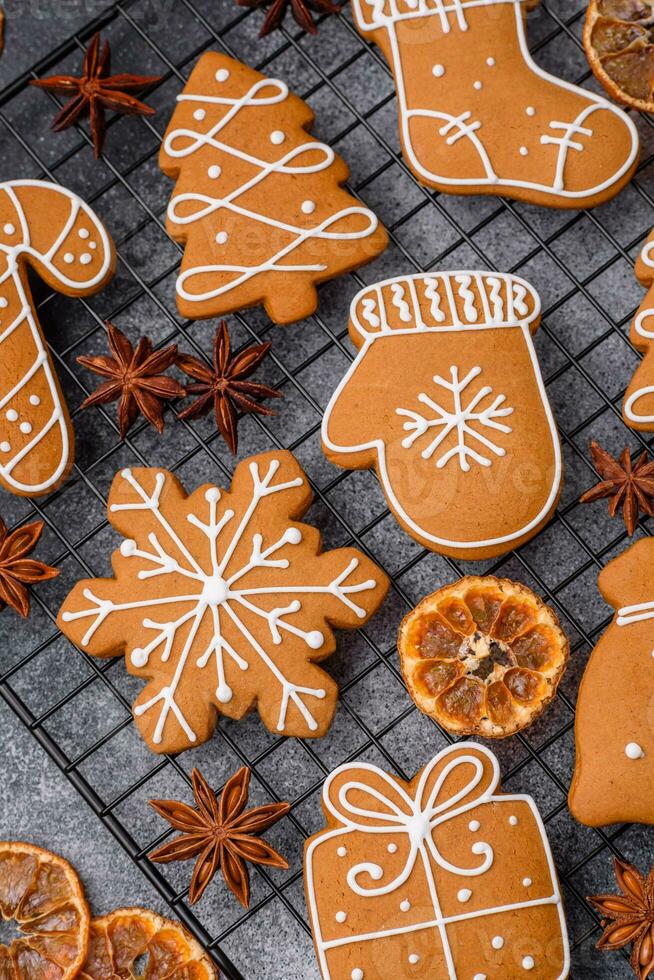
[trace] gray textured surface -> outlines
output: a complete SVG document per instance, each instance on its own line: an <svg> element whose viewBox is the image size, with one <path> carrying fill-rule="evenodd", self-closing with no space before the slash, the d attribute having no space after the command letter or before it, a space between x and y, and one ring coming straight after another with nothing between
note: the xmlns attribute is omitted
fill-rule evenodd
<svg viewBox="0 0 654 980"><path fill-rule="evenodd" d="M322 457L317 429L321 410L352 355L345 331L348 301L361 283L420 268L494 267L521 273L540 290L546 315L536 344L563 439L567 478L559 510L548 528L516 555L478 565L530 583L558 608L571 635L574 654L558 699L535 726L497 748L508 788L531 791L541 808L564 884L576 980L626 980L630 973L624 958L595 953L598 925L582 897L609 887L612 851L646 866L654 860L652 831L643 827L582 828L571 819L564 801L574 759L572 730L575 695L589 649L609 617L596 589L597 568L627 544L620 521L610 521L603 505L579 507L575 499L595 480L587 458L592 436L614 451L643 442L620 421L619 400L638 358L626 339L629 317L642 296L629 264L654 221L651 121L640 118L644 157L634 184L591 216L551 212L489 199L433 197L417 186L399 161L393 87L383 63L366 55L358 37L340 18L323 21L318 39L281 34L257 41L259 15L246 15L229 0L127 0L109 10L103 22L115 49L114 67L166 76L149 100L161 110L153 120L121 119L110 126L105 160L93 163L87 138L79 129L54 137L47 130L54 108L47 95L18 83L0 102L0 179L47 173L91 200L116 237L121 263L112 285L85 304L40 292L41 315L71 408L76 409L93 380L75 364L75 355L101 349L100 321L108 316L129 333L207 349L209 326L180 324L172 295L178 252L161 227L170 186L155 164L159 138L184 77L202 49L223 44L232 53L287 80L317 110L316 134L333 142L352 169L352 186L392 230L393 244L375 264L322 290L319 316L287 329L272 329L258 310L231 321L235 339L272 338L276 347L262 375L271 383L281 382L286 397L278 417L263 424L249 417L241 424L240 457L278 444L292 447L322 495L310 512L330 547L357 537L396 579L388 601L364 633L342 637L328 668L343 686L342 700L329 736L312 744L277 740L256 719L223 724L211 743L178 758L178 767L147 752L130 721L128 706L137 688L120 661L97 667L56 634L52 618L69 587L88 569L103 574L116 539L104 522L104 499L116 469L138 459L176 468L188 487L207 479L224 482L233 464L208 419L189 427L168 412L164 438L141 425L120 445L113 410L75 413L78 470L63 489L37 505L47 524L39 554L61 564L61 578L39 589L27 624L6 612L0 621L0 687L17 695L40 727L144 852L165 830L144 802L150 797L189 796L185 775L197 764L217 787L245 759L255 765L254 798L290 798L295 811L268 835L291 861L291 873L254 874L251 914L246 916L218 881L195 909L198 919L249 979L310 980L318 976L306 927L301 881L302 836L322 826L318 792L325 773L354 752L410 775L444 744L444 737L410 702L399 677L394 642L396 625L410 603L457 575L457 564L424 552L395 526L372 474L339 472ZM29 837L66 855L79 867L96 911L139 900L164 910L165 903L10 710L0 708L0 835ZM2 90L61 43L61 62L47 64L45 75L77 67L86 32L68 46L65 39L105 8L106 4L8 4L7 50L0 62ZM593 88L579 44L584 0L546 0L529 23L541 65ZM12 524L34 514L30 502L2 494L0 512ZM191 869L170 865L161 873L183 903Z"/></svg>

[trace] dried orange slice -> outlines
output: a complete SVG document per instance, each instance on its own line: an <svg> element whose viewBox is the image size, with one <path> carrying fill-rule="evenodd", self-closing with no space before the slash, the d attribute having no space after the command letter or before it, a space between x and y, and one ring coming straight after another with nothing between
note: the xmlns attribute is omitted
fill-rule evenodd
<svg viewBox="0 0 654 980"><path fill-rule="evenodd" d="M650 112L654 111L654 0L590 0L583 33L585 51L594 74L608 93L616 100L628 106Z"/></svg>
<svg viewBox="0 0 654 980"><path fill-rule="evenodd" d="M5 920L14 920L20 934L8 945L0 944L0 977L12 980L66 980L76 975L87 954L90 915L81 884L75 871L64 859L34 845L20 842L0 842L0 913Z"/></svg>
<svg viewBox="0 0 654 980"><path fill-rule="evenodd" d="M403 673L411 695L419 707L451 733L498 738L505 737L529 725L552 699L566 667L569 654L569 643L554 612L526 586L505 578L467 576L423 599L404 619L400 627L398 644Z"/></svg>
<svg viewBox="0 0 654 980"><path fill-rule="evenodd" d="M93 980L114 980L118 978L144 978L148 980L215 980L219 974L212 960L197 941L178 923L165 918L150 910L136 907L118 909L103 917L91 921L88 957L78 977Z"/></svg>

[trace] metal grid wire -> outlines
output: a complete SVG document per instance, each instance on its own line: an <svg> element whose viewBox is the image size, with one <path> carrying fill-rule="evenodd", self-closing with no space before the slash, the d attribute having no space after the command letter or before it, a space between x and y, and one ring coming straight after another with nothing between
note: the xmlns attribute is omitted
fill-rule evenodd
<svg viewBox="0 0 654 980"><path fill-rule="evenodd" d="M302 893L302 842L323 823L318 800L323 779L338 763L364 757L408 778L449 739L416 709L402 685L394 642L398 620L422 595L470 570L508 575L530 584L556 609L572 639L571 665L554 704L532 728L497 746L506 789L531 792L544 815L565 892L575 978L629 977L627 958L594 952L599 920L583 896L610 888L610 856L617 853L648 868L654 855L646 828L623 825L593 831L574 824L565 799L572 771L575 693L590 650L611 618L596 589L597 572L628 543L620 521L610 522L603 507L579 507L578 493L595 481L587 446L596 437L611 450L647 448L644 437L623 427L619 405L637 358L625 332L642 292L632 276L633 257L654 221L653 122L639 118L643 155L637 177L617 200L591 213L545 211L494 198L456 198L433 194L413 180L398 150L393 83L383 58L358 36L346 7L341 17L321 18L318 38L303 37L289 18L284 29L261 42L257 37L262 15L244 10L230 0L123 0L112 5L0 93L1 179L29 175L49 177L81 193L105 220L116 241L120 265L114 282L98 297L73 302L40 290L37 303L78 434L77 461L71 480L43 501L2 496L1 512L13 525L37 516L47 524L39 556L62 568L61 577L34 592L32 617L12 638L0 661L0 693L175 913L208 948L227 977L292 979L317 977ZM325 545L355 544L384 566L394 583L385 607L362 632L340 637L338 653L325 665L341 684L341 699L332 731L319 741L282 740L266 733L256 714L240 723L222 722L209 744L175 758L150 754L134 729L129 708L139 684L127 676L121 659L99 662L70 647L54 627L58 605L76 579L109 571L107 555L117 542L104 516L112 474L127 463L167 466L190 488L205 480L228 484L233 462L209 419L192 426L174 417L180 408L168 408L163 439L141 422L121 444L112 408L80 413L77 407L94 384L74 358L103 348L102 319L109 318L135 339L141 332L199 354L208 350L211 327L179 321L172 290L181 250L165 236L163 221L171 185L157 170L158 145L176 95L200 53L220 49L289 84L317 111L315 131L347 159L352 171L350 189L376 211L391 233L391 247L375 264L322 289L319 312L307 322L282 329L270 325L260 310L229 318L237 345L267 338L275 344L263 377L286 395L277 419L243 419L238 458L274 447L291 448L307 471L317 498L308 518L324 531ZM346 330L348 301L363 284L394 274L461 267L495 268L525 275L542 294L545 318L536 343L565 451L566 485L556 516L537 538L509 556L471 565L429 554L405 536L390 517L373 474L338 471L324 460L319 447L320 412L354 354ZM192 910L187 903L188 865L155 866L146 853L169 836L144 802L150 797L189 796L189 769L198 764L217 788L240 763L252 766L254 800L291 799L294 811L268 835L291 861L291 872L255 871L251 908L242 911L218 881ZM27 86L30 78L74 70L95 29L112 41L116 68L164 76L148 100L160 110L152 119L115 118L109 125L105 157L92 167L86 123L59 137L41 139L57 101ZM580 44L584 0L544 0L530 20L529 35L536 61L557 74L594 88Z"/></svg>

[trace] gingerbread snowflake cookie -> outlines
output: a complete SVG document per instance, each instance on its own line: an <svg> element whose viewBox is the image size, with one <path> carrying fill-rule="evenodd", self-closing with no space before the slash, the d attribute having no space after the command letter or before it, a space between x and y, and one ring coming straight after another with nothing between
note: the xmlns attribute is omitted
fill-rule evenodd
<svg viewBox="0 0 654 980"><path fill-rule="evenodd" d="M274 733L314 738L326 732L336 707L337 685L315 662L325 659L336 648L331 626L350 629L364 624L383 600L388 584L384 573L360 552L349 547L320 554L320 533L314 528L297 522L311 502L311 490L301 469L290 452L278 451L250 458L237 466L229 492L205 485L188 496L174 475L158 469L125 469L116 476L109 497L108 516L125 540L113 556L114 578L81 581L63 603L58 619L61 630L84 651L103 658L124 651L129 672L149 681L134 705L135 720L149 746L156 752L178 752L208 740L213 731L218 713L239 719L256 704L266 726Z"/></svg>
<svg viewBox="0 0 654 980"><path fill-rule="evenodd" d="M73 463L73 432L61 390L38 320L28 280L28 267L34 270L48 286L69 296L84 296L102 289L113 273L115 258L111 239L96 215L79 197L62 187L44 181L25 179L0 183L0 484L17 495L34 496L48 493L65 479Z"/></svg>
<svg viewBox="0 0 654 980"><path fill-rule="evenodd" d="M612 622L593 650L581 683L575 720L576 764L569 802L572 814L582 823L593 826L625 822L654 823L654 800L650 791L654 781L654 593L651 570L654 560L654 540L646 538L635 543L606 566L597 578L600 592L616 611Z"/></svg>
<svg viewBox="0 0 654 980"><path fill-rule="evenodd" d="M648 291L637 311L630 328L630 341L644 356L627 388L622 410L623 419L627 425L636 430L647 431L654 431L654 319L654 229L650 234L636 261L635 274L638 280Z"/></svg>
<svg viewBox="0 0 654 980"><path fill-rule="evenodd" d="M226 56L213 52L203 55L186 84L165 135L160 155L161 169L177 182L167 211L167 228L172 237L186 246L176 288L179 311L188 318L208 318L263 303L272 321L286 323L311 315L317 307L316 284L349 271L376 257L387 245L387 236L374 214L343 189L349 169L330 147L311 138L307 131L314 120L312 110L281 81L269 78Z"/></svg>
<svg viewBox="0 0 654 980"><path fill-rule="evenodd" d="M396 81L400 135L405 158L418 180L441 191L459 194L500 194L536 204L562 208L592 207L611 198L630 180L638 161L639 145L636 127L624 112L604 98L545 72L531 60L525 34L525 3L520 0L456 0L452 3L405 0L352 0L358 30L379 45L392 68Z"/></svg>
<svg viewBox="0 0 654 980"><path fill-rule="evenodd" d="M540 318L540 300L531 285L513 275L473 271L406 276L367 287L351 303L350 336L360 351L329 403L322 424L323 449L330 460L348 469L375 466L392 512L407 532L429 549L460 558L480 558L505 553L533 536L547 522L557 503L562 479L560 444L532 340Z"/></svg>
<svg viewBox="0 0 654 980"><path fill-rule="evenodd" d="M445 748L408 784L367 763L349 763L333 771L323 786L323 806L328 826L305 843L305 891L316 951L323 980L388 980L392 977L458 980L489 980L493 978L561 980L569 975L569 950L561 894L543 822L530 796L497 792L500 776L497 758L484 746L465 742Z"/></svg>

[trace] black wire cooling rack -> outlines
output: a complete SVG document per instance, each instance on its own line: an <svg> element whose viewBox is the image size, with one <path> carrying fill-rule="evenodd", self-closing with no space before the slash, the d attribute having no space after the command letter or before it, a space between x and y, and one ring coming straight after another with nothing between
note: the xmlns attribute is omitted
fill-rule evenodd
<svg viewBox="0 0 654 980"><path fill-rule="evenodd" d="M579 493L596 481L587 453L591 437L613 451L647 449L645 438L622 425L619 402L638 359L625 333L642 293L632 275L633 258L654 221L653 130L651 119L638 118L644 154L634 181L616 200L592 212L557 212L526 207L496 198L457 198L434 194L414 182L398 150L393 82L383 59L358 36L346 7L341 17L321 17L318 37L303 37L291 21L264 41L257 38L262 16L224 0L125 0L110 6L0 92L0 179L37 175L60 182L83 195L104 218L116 241L120 264L113 283L95 298L73 302L37 289L39 311L73 416L78 441L76 466L69 482L46 499L30 501L2 495L1 513L13 525L37 516L47 524L39 555L62 569L60 578L34 592L32 617L14 633L0 660L0 693L164 900L209 950L227 977L284 980L317 978L302 891L302 842L323 823L318 799L322 782L332 767L356 757L375 761L407 778L445 743L448 737L414 707L402 684L394 643L399 617L424 594L472 569L525 580L556 609L572 639L571 664L556 700L532 728L496 746L507 789L532 793L545 818L565 894L575 979L629 977L627 958L594 952L600 923L584 896L610 888L610 857L617 853L648 868L654 860L654 836L647 828L624 825L595 830L578 826L567 811L566 796L574 762L573 731L576 690L590 650L611 618L595 587L599 568L628 544L622 523L609 520L603 505L578 506ZM326 547L353 542L386 568L394 583L384 608L362 632L340 636L338 652L326 666L341 683L341 700L332 731L318 742L280 739L266 733L257 717L220 724L211 743L175 758L150 754L134 730L130 710L136 687L120 659L99 662L74 649L55 629L56 609L75 580L109 571L108 554L118 543L105 518L106 497L113 474L128 462L172 468L190 488L205 480L226 484L234 464L209 419L190 426L170 407L161 439L142 422L121 443L112 409L80 412L77 406L94 385L74 357L103 348L102 321L108 317L134 338L146 332L160 345L174 340L184 349L207 353L212 326L179 321L172 290L181 250L165 236L164 215L171 186L156 167L160 138L178 93L198 56L207 49L223 50L274 77L281 77L316 109L315 133L332 144L351 166L351 190L375 210L391 233L391 247L375 264L322 289L319 312L304 323L277 329L257 310L229 319L237 344L270 338L274 345L263 378L285 392L278 418L241 421L239 456L282 446L293 450L307 471L317 497L309 518L323 528ZM406 537L390 517L373 474L343 472L326 463L319 445L320 414L353 354L346 330L349 300L364 283L402 273L466 267L515 271L533 282L543 298L544 318L536 345L561 433L566 465L566 486L554 519L536 539L506 557L471 566L430 554ZM189 769L198 764L217 789L240 763L252 766L254 800L291 799L293 811L268 837L291 860L290 872L255 871L251 908L242 910L218 881L194 909L187 904L189 865L152 865L146 854L168 836L145 802L149 797L189 797ZM104 158L93 164L86 123L58 136L45 135L57 100L28 86L30 78L75 71L96 28L112 42L115 69L164 76L147 100L159 110L153 118L111 120ZM533 55L544 68L594 88L580 42L584 0L545 0L528 21ZM636 534L650 533L645 520Z"/></svg>

